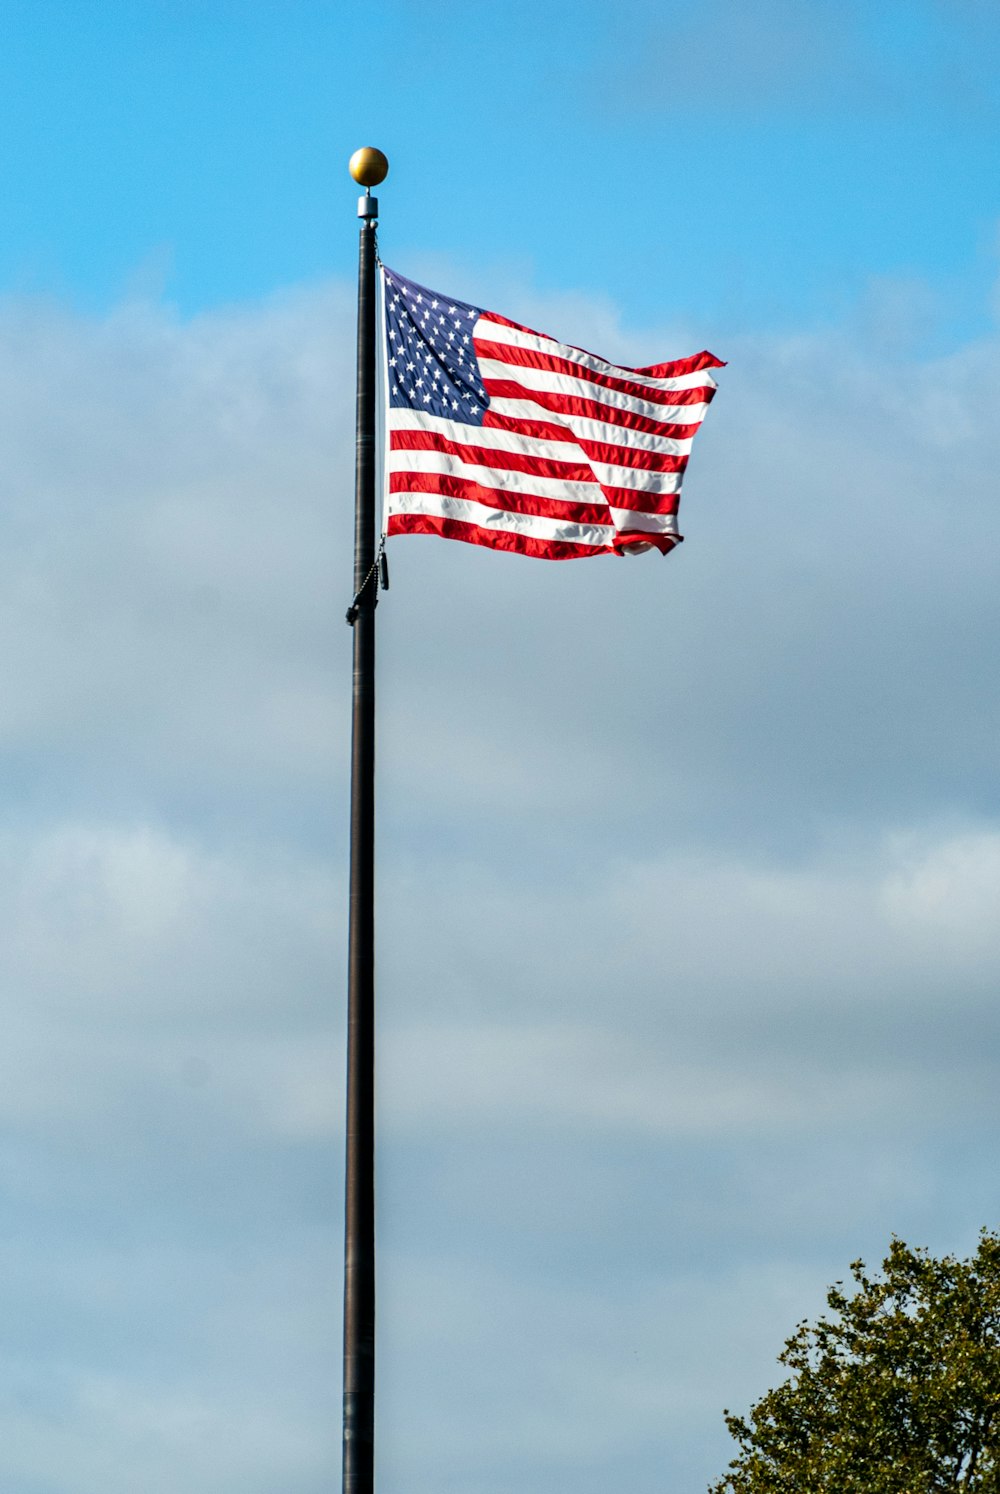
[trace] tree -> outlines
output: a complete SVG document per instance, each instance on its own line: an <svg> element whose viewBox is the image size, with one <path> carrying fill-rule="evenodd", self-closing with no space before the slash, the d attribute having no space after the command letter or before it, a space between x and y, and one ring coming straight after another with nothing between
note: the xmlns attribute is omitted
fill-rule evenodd
<svg viewBox="0 0 1000 1494"><path fill-rule="evenodd" d="M948 1255L937 1259L894 1238L880 1276L869 1276L862 1261L852 1263L853 1290L838 1283L827 1293L828 1315L797 1327L778 1359L792 1373L786 1382L766 1394L745 1418L725 1412L727 1425L740 1450L710 1494L935 1494L952 1491L1000 1494L1000 1235L983 1229L976 1254L964 1261Z"/></svg>

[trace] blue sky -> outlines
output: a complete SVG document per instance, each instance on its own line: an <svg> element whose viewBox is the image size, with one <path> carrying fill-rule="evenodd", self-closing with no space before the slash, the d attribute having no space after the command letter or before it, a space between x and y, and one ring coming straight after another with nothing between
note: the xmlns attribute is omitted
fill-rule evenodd
<svg viewBox="0 0 1000 1494"><path fill-rule="evenodd" d="M8 216L2 263L6 283L32 290L57 288L83 307L107 307L146 272L185 313L349 269L352 247L343 230L345 141L381 139L394 161L384 228L400 254L446 250L464 263L511 263L554 290L572 286L613 297L629 316L648 317L663 305L755 328L837 315L878 275L920 277L942 296L945 328L967 329L980 317L995 258L993 133L1000 108L994 68L997 22L989 6L970 3L803 4L773 0L753 9L722 2L702 17L686 6L634 0L616 12L594 4L499 5L493 13L444 0L431 14L408 0L365 7L290 2L285 4L11 4L2 67L6 148L0 170Z"/></svg>
<svg viewBox="0 0 1000 1494"><path fill-rule="evenodd" d="M700 1492L730 1456L721 1410L743 1408L777 1379L780 1342L857 1255L876 1261L891 1236L963 1253L996 1217L1000 804L997 782L997 451L1000 21L986 0L895 3L531 4L60 4L6 6L0 64L2 122L0 688L1 1239L0 1471L11 1494L318 1494L338 1481L345 893L356 195L345 161L364 142L386 149L381 251L404 274L636 366L709 346L728 362L685 483L682 548L667 559L552 566L421 539L395 541L380 623L379 865L380 1155L379 1489L387 1494L600 1494L626 1479L635 1494Z"/></svg>

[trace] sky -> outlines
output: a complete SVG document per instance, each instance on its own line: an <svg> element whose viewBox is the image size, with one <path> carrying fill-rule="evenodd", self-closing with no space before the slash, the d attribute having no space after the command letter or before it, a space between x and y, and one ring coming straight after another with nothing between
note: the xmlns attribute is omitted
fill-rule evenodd
<svg viewBox="0 0 1000 1494"><path fill-rule="evenodd" d="M1000 367L1000 17L991 0L715 0L710 8L642 0L470 4L7 0L0 60L0 388L0 752L0 1220L0 1473L9 1494L319 1494L339 1486L346 889L357 193L345 163L360 144L384 149L380 251L404 275L630 365L711 349L728 363L687 473L676 553L555 565L415 536L390 543L391 588L379 609L378 946L379 1494L701 1494L733 1455L722 1409L744 1410L778 1380L781 1342L858 1256L877 1263L892 1237L964 1255L996 1217L1000 844L997 539Z"/></svg>

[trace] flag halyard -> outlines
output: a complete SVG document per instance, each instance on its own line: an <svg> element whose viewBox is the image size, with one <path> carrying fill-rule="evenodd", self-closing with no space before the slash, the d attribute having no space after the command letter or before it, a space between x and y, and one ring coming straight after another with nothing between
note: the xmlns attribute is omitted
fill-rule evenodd
<svg viewBox="0 0 1000 1494"><path fill-rule="evenodd" d="M709 352L645 368L625 369L477 307L433 292L382 266L386 370L386 533L429 533L550 560L653 549L666 553L678 543L677 512L681 483L693 440L717 387L708 370L725 366Z"/></svg>

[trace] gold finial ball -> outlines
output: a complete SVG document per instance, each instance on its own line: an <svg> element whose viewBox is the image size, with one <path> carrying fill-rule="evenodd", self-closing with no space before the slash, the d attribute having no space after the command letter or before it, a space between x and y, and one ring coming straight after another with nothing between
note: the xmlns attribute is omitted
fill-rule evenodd
<svg viewBox="0 0 1000 1494"><path fill-rule="evenodd" d="M358 150L351 156L349 164L350 174L359 185L369 188L377 185L383 181L388 173L389 165L387 157L375 147L365 147Z"/></svg>

